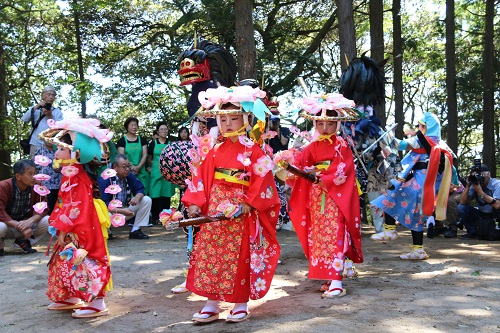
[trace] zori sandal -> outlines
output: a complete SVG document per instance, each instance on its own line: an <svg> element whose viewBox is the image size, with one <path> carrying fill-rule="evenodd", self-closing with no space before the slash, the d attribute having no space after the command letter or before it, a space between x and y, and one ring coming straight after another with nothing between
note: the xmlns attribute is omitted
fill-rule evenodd
<svg viewBox="0 0 500 333"><path fill-rule="evenodd" d="M101 310L93 307L82 307L79 309L72 313L72 317L75 318L93 318L108 315L109 313L109 309L105 309ZM80 312L87 310L93 311L89 313L82 313Z"/></svg>
<svg viewBox="0 0 500 333"><path fill-rule="evenodd" d="M59 311L66 310L70 310L79 309L84 306L83 300L76 303L73 303L65 301L60 301L58 302L54 302L50 304L47 308L49 310L55 310Z"/></svg>
<svg viewBox="0 0 500 333"><path fill-rule="evenodd" d="M236 323L237 322L241 322L250 318L251 316L251 315L248 311L242 310L234 312L231 310L226 319L226 322L232 322ZM243 317L237 316L241 314L245 314L244 315Z"/></svg>
<svg viewBox="0 0 500 333"><path fill-rule="evenodd" d="M342 297L346 295L346 289L344 288L332 288L322 294L322 298L329 298L331 299L338 298ZM338 294L334 294L335 291L340 291L340 293Z"/></svg>
<svg viewBox="0 0 500 333"><path fill-rule="evenodd" d="M193 321L197 323L209 323L215 321L219 319L219 313L215 312L209 312L199 311L193 315L192 320Z"/></svg>

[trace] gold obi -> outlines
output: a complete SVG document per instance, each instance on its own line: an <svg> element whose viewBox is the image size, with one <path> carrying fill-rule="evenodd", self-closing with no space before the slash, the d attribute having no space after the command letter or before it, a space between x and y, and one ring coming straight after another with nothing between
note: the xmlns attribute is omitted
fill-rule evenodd
<svg viewBox="0 0 500 333"><path fill-rule="evenodd" d="M249 176L245 176L241 179L237 178L240 177L244 172L244 170L229 168L215 168L214 178L218 180L224 180L231 183L239 184L247 186L249 186Z"/></svg>
<svg viewBox="0 0 500 333"><path fill-rule="evenodd" d="M331 163L331 161L327 160L326 161L322 161L315 163L315 166L317 171L326 170L328 169Z"/></svg>

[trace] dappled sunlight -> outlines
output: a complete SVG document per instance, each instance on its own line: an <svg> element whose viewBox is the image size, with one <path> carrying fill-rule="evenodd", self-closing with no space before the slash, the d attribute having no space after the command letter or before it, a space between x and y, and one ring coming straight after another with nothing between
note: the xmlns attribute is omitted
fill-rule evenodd
<svg viewBox="0 0 500 333"><path fill-rule="evenodd" d="M134 264L139 265L146 265L159 264L163 262L160 260L154 260L150 259L148 260L138 260L133 262Z"/></svg>

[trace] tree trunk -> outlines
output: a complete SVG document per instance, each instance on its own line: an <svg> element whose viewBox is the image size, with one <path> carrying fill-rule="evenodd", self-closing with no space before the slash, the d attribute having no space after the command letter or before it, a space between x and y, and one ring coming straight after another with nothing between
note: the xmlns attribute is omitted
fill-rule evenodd
<svg viewBox="0 0 500 333"><path fill-rule="evenodd" d="M86 117L86 101L87 89L85 79L85 70L83 62L82 47L81 35L80 26L80 11L78 3L78 0L73 0L73 15L75 27L75 34L77 50L79 79L79 84L76 86L80 96L81 110L81 117L84 118Z"/></svg>
<svg viewBox="0 0 500 333"><path fill-rule="evenodd" d="M235 30L236 38L235 49L237 54L238 72L238 76L240 80L245 79L257 79L256 66L256 49L252 14L253 12L253 0L235 0L234 3L235 17L237 18L235 21Z"/></svg>
<svg viewBox="0 0 500 333"><path fill-rule="evenodd" d="M483 163L489 167L492 177L496 177L495 147L494 134L494 123L495 119L494 114L494 34L494 24L495 0L487 0L486 5L484 47L483 61L484 65L483 80L484 84L483 101Z"/></svg>
<svg viewBox="0 0 500 333"><path fill-rule="evenodd" d="M401 0L394 0L393 3L392 13L393 19L393 56L394 66L393 83L395 106L395 122L400 125L396 128L396 137L403 138L404 111L403 108L403 93L402 70L403 54L401 32L401 19L400 15L401 5Z"/></svg>
<svg viewBox="0 0 500 333"><path fill-rule="evenodd" d="M454 0L446 0L446 79L447 101L447 113L448 123L447 142L450 148L456 153L458 153L458 134L457 130L458 126L457 96L456 79L455 45L455 11Z"/></svg>
<svg viewBox="0 0 500 333"><path fill-rule="evenodd" d="M8 138L6 134L9 133L8 131L6 119L7 117L7 110L8 90L6 78L6 70L5 65L4 50L2 41L0 39L0 180L6 179L11 177L11 163L10 152L7 146L8 142Z"/></svg>
<svg viewBox="0 0 500 333"><path fill-rule="evenodd" d="M341 61L341 68L342 72L346 70L348 66L347 59L353 59L356 55L356 39L354 26L353 11L353 6L352 1L344 0L337 0L337 11L339 26L339 34Z"/></svg>
<svg viewBox="0 0 500 333"><path fill-rule="evenodd" d="M370 0L370 12L369 16L370 24L371 57L379 63L383 61L384 57L384 48L383 25L383 0ZM375 107L375 113L382 123L382 127L386 125L385 102L380 104Z"/></svg>

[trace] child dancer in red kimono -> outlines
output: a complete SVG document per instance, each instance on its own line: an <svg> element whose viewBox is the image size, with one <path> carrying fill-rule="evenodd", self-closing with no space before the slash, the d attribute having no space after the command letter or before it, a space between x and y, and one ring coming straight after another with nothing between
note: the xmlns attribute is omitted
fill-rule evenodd
<svg viewBox="0 0 500 333"><path fill-rule="evenodd" d="M62 167L61 171L63 175L58 200L49 220L53 235L57 236L54 252L49 262L47 297L53 301L48 307L49 310L76 310L71 314L75 318L85 318L102 316L108 314L104 299L106 291L111 287L111 272L106 243L109 220L108 210L101 200L94 200L93 193L98 188L96 183L88 176L81 163L89 162L96 157L100 161L101 153L100 142L93 136L96 135L106 139L107 130L101 130L89 121L77 119L70 122L63 121L51 124L51 128L45 131L41 135L45 141L56 144L58 148L55 154L54 168ZM71 130L73 128L84 130L86 134ZM86 125L79 129L78 125ZM89 302L85 307L83 302Z"/></svg>
<svg viewBox="0 0 500 333"><path fill-rule="evenodd" d="M269 290L279 256L280 250L276 235L276 226L280 205L272 173L273 162L254 142L247 138L246 133L251 127L252 114L264 121L267 109L261 100L266 94L259 89L246 86L230 88L222 87L201 92L199 98L204 109L197 114L207 117L215 117L225 141L214 146L208 153L198 169L194 171L192 182L188 181L188 188L182 199L188 210L190 216L201 214L213 216L223 212L227 216L233 216L228 220L202 224L196 240L190 261L187 279L187 288L194 293L209 298L204 308L193 315L192 320L196 322L211 322L219 319L219 301L236 303L225 321L240 322L250 317L247 304L249 299L258 299L264 296Z"/></svg>
<svg viewBox="0 0 500 333"><path fill-rule="evenodd" d="M332 280L329 286L322 296L329 298L345 296L346 291L342 286L342 276L344 268L344 261L348 258L357 264L363 261L360 232L361 223L359 197L355 177L355 169L352 153L346 141L336 134L339 130L341 120L357 121L357 114L351 109L353 102L338 94L328 94L304 98L300 104L303 118L313 120L315 131L314 140L291 159L291 153L280 153L276 159L286 159L297 168L316 174L317 183L313 183L303 178L295 178L287 180L292 189L289 205L290 209L289 214L306 256L309 260L309 279Z"/></svg>

